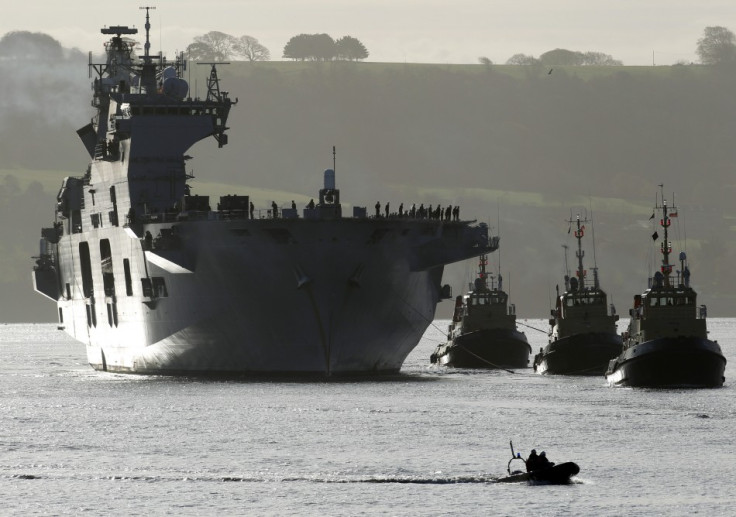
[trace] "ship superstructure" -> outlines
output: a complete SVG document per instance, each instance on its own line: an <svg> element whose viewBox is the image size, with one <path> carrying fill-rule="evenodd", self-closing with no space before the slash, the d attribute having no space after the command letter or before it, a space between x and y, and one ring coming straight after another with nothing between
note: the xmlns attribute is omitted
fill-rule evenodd
<svg viewBox="0 0 736 517"><path fill-rule="evenodd" d="M567 256L565 260L565 289L562 294L557 287L555 308L551 310L549 337L548 345L540 350L534 359L534 368L537 373L546 374L587 375L602 375L608 366L608 362L621 351L622 339L617 332L616 323L619 318L612 304L608 303L607 293L600 286L597 266L593 268L592 282L588 277L583 260L585 252L582 246L582 240L585 234L585 222L578 214L575 219L569 219L568 224L575 225L574 236L578 242L576 251L577 265L575 276L571 277L567 269Z"/></svg>
<svg viewBox="0 0 736 517"><path fill-rule="evenodd" d="M226 122L235 102L221 89L216 66L211 64L206 99L191 98L183 74L187 64L181 55L173 62L150 53L149 14L147 10L145 54L138 60L130 37L138 30L117 25L101 29L109 37L105 63L92 63L94 119L78 132L91 160L85 175L65 178L58 195L53 225L42 230L41 248L33 274L35 290L57 303L59 326L86 346L89 363L96 369L119 372L169 374L214 373L376 373L397 371L434 317L444 265L494 251L498 241L488 237L487 226L466 221L407 217L367 217L365 208L353 207L353 217L344 217L334 169L326 170L318 203L308 205L301 214L294 208L275 209L258 217L248 196L224 196L212 207L208 196L191 195L188 148L211 135L221 147L228 143Z"/></svg>
<svg viewBox="0 0 736 517"><path fill-rule="evenodd" d="M659 246L662 256L661 267L649 280L648 289L642 294L635 295L628 328L623 337L623 349L618 356L610 361L605 377L611 385L638 387L673 388L714 388L723 386L726 360L718 343L709 339L706 324L707 309L704 305L697 306L697 294L690 284L690 272L685 252L679 254L680 270L672 271L677 267L669 262L673 244L669 239L669 231L673 218L679 217L676 205L668 206L662 191L661 202L657 201L652 219L658 210L661 214L660 226L665 236ZM652 237L656 242L660 235L655 231Z"/></svg>

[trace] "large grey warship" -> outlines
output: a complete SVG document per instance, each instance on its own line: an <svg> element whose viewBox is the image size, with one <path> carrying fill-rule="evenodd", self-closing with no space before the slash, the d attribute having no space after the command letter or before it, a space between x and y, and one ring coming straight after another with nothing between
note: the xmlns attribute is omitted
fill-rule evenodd
<svg viewBox="0 0 736 517"><path fill-rule="evenodd" d="M226 121L235 102L221 89L216 67L212 64L206 99L189 97L183 55L172 62L150 53L149 14L146 10L145 54L139 59L129 38L138 30L124 26L107 26L106 63L89 63L94 76L92 105L98 111L90 124L77 131L92 160L84 176L65 178L58 194L53 226L44 228L33 274L35 290L57 303L59 327L86 345L88 361L96 370L149 374L312 373L321 374L397 372L432 320L441 294L441 281L444 265L494 251L498 241L489 238L487 226L467 221L399 216L366 217L365 208L353 207L353 217L344 217L333 169L326 170L318 201L299 214L296 209L274 210L264 217L255 217L249 196L223 196L213 210L207 196L191 196L186 151L195 143L212 135L220 147L228 143Z"/></svg>

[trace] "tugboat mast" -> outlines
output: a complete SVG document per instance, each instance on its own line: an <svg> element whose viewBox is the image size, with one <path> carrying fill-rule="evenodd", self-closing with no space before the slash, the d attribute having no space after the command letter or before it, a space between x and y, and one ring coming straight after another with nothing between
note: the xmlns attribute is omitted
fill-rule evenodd
<svg viewBox="0 0 736 517"><path fill-rule="evenodd" d="M568 224L576 223L576 229L573 233L577 241L578 248L575 253L578 260L578 265L575 276L578 278L578 289L582 290L585 286L585 279L586 273L583 264L583 258L585 254L584 250L582 248L582 240L585 230L585 226L580 223L587 223L588 219L582 220L578 213L575 220L571 219L567 220ZM566 274L565 279L566 287L566 291L569 291L571 287L569 280L570 276L567 263L567 245L563 245L565 252L565 266Z"/></svg>
<svg viewBox="0 0 736 517"><path fill-rule="evenodd" d="M578 276L580 289L584 289L584 281L585 273L583 263L584 252L582 248L582 238L584 234L585 226L581 226L581 219L579 213L576 217L576 222L577 228L574 235L578 242L578 249L576 252L576 256L578 259L578 269L576 273L577 278Z"/></svg>
<svg viewBox="0 0 736 517"><path fill-rule="evenodd" d="M488 262L487 255L484 254L479 257L479 268L478 279L480 280L479 291L487 291L488 289L487 279L486 266Z"/></svg>
<svg viewBox="0 0 736 517"><path fill-rule="evenodd" d="M662 261L661 272L664 277L664 283L667 288L671 285L670 278L672 271L673 265L669 263L669 256L672 251L672 247L668 235L668 231L671 221L663 191L663 184L660 184L662 202L661 206L655 205L656 209L662 209L662 219L659 221L664 230L664 241L660 244L660 249L663 256ZM670 210L674 210L676 214L676 208L673 201L673 206L670 207Z"/></svg>
<svg viewBox="0 0 736 517"><path fill-rule="evenodd" d="M570 273L568 263L568 252L569 246L565 244L561 244L564 250L564 257L565 273L564 277L565 285L565 291L569 291L570 287Z"/></svg>

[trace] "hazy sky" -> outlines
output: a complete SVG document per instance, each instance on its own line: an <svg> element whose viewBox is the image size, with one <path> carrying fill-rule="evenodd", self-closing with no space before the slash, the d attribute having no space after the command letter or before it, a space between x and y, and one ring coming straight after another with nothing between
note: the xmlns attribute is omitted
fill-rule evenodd
<svg viewBox="0 0 736 517"><path fill-rule="evenodd" d="M102 26L113 25L144 26L144 13L138 6L153 5L158 9L152 12L152 48L171 57L176 50L183 50L195 36L215 30L238 36L246 34L256 38L271 51L272 59L280 59L285 42L298 33L327 33L335 39L348 34L361 40L370 52L369 61L456 63L476 63L481 55L501 64L514 54L521 53L536 56L555 48L603 52L630 65L670 64L680 61L696 61L695 47L706 26L722 25L736 32L736 5L733 0L283 0L169 0L126 2L67 0L30 0L23 3L14 2L6 6L0 19L0 34L17 29L50 34L65 46L98 51L105 39L98 31Z"/></svg>

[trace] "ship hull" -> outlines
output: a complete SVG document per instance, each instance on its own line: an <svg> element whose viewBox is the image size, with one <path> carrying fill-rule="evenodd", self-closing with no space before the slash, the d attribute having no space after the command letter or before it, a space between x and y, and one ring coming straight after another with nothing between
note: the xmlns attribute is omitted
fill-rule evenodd
<svg viewBox="0 0 736 517"><path fill-rule="evenodd" d="M617 386L663 388L717 388L723 386L726 361L718 344L707 339L694 337L670 337L660 338L628 347L618 358L611 360L605 376L609 384Z"/></svg>
<svg viewBox="0 0 736 517"><path fill-rule="evenodd" d="M552 342L536 355L534 359L534 368L537 373L542 374L569 375L603 375L606 371L609 361L622 352L622 340L619 335L608 333L584 333L565 337Z"/></svg>
<svg viewBox="0 0 736 517"><path fill-rule="evenodd" d="M433 355L433 361L443 365L461 368L524 368L528 367L531 350L525 335L521 332L511 329L484 329L460 335L451 342L440 346Z"/></svg>
<svg viewBox="0 0 736 517"><path fill-rule="evenodd" d="M432 321L439 298L443 264L479 254L485 249L458 243L452 235L462 234L462 224L414 221L348 220L324 221L290 220L214 221L179 223L176 230L181 245L170 249L128 251L142 246L137 236L149 231L156 236L164 226L149 225L134 232L116 228L68 236L60 244L63 283L80 282L74 253L83 242L105 240L110 243L113 267L127 256L131 277L158 278L166 293L144 296L133 281L129 296L122 292L123 277L115 280L113 293L96 291L94 296L61 298L58 302L61 323L70 335L86 344L88 360L95 369L115 372L147 374L315 374L320 375L396 373ZM90 278L104 277L95 246L90 246Z"/></svg>

